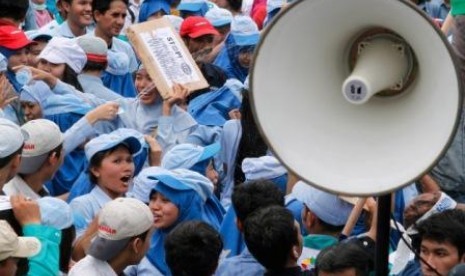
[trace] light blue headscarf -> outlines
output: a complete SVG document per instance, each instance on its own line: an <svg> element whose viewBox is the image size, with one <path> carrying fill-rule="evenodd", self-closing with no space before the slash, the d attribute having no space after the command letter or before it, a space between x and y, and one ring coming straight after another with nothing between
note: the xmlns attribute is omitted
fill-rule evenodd
<svg viewBox="0 0 465 276"><path fill-rule="evenodd" d="M154 174L148 177L148 179L157 180L151 192L158 192L171 201L178 208L179 216L174 224L165 229L158 229L152 237L151 246L146 256L154 266L164 275L171 275L168 267L165 261L164 242L166 235L177 225L182 222L190 220L201 220L210 224L218 229L218 222L212 215L213 211L211 206L207 204L208 200L213 194L213 186L207 178L195 172L184 169L178 169L168 172L163 172Z"/></svg>
<svg viewBox="0 0 465 276"><path fill-rule="evenodd" d="M229 111L240 107L242 100L241 91L243 87L242 83L235 79L230 79L219 89L210 91L199 96L190 101L188 107L188 111L197 122L202 125L215 126L223 126L226 121L229 120Z"/></svg>

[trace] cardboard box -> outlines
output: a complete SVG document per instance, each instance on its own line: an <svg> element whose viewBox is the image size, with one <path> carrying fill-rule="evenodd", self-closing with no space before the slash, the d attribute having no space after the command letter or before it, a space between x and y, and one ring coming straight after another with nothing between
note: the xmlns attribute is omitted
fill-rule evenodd
<svg viewBox="0 0 465 276"><path fill-rule="evenodd" d="M152 20L139 24L133 25L128 28L127 35L133 46L139 58L158 89L159 93L164 99L169 98L172 92L173 83L178 83L184 85L191 91L206 88L209 86L178 33L174 30L168 18L163 17L159 19Z"/></svg>

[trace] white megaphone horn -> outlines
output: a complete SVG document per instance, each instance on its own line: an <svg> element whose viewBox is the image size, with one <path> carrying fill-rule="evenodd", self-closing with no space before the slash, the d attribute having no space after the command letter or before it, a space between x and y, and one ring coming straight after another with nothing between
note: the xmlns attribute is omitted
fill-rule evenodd
<svg viewBox="0 0 465 276"><path fill-rule="evenodd" d="M272 150L287 168L307 182L319 188L338 194L360 196L385 194L410 183L431 169L442 156L453 139L459 120L462 104L462 89L457 62L448 41L427 15L406 0L303 0L291 4L270 23L257 47L250 80L252 106L258 126Z"/></svg>

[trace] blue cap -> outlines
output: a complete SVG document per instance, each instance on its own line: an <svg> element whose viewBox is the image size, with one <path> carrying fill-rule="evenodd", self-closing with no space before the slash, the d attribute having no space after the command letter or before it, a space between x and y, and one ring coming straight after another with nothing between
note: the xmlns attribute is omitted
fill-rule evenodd
<svg viewBox="0 0 465 276"><path fill-rule="evenodd" d="M236 45L243 46L251 46L255 45L259 42L260 36L259 30L255 22L248 16L242 15L238 15L233 18L231 25L231 29L230 33L234 39Z"/></svg>
<svg viewBox="0 0 465 276"><path fill-rule="evenodd" d="M175 169L168 172L163 172L152 174L149 178L158 180L167 186L175 190L193 190L205 201L213 195L213 191L214 187L212 183L209 179L202 175L196 172L186 169Z"/></svg>
<svg viewBox="0 0 465 276"><path fill-rule="evenodd" d="M47 197L43 197L37 200L40 209L41 217L41 223L44 225L53 227L59 230L62 230L67 228L74 224L73 214L70 206L64 201L60 199L48 196Z"/></svg>
<svg viewBox="0 0 465 276"><path fill-rule="evenodd" d="M119 76L129 73L129 66L130 62L129 58L127 54L123 52L111 50L110 49L107 53L107 58L108 64L106 70L108 73Z"/></svg>
<svg viewBox="0 0 465 276"><path fill-rule="evenodd" d="M116 131L112 132L108 134L103 134L94 138L88 142L85 146L85 152L87 160L90 161L91 159L96 153L110 149L120 144L125 144L128 148L130 153L133 154L137 153L141 150L142 146L140 140L131 133L127 133L128 129L121 128Z"/></svg>
<svg viewBox="0 0 465 276"><path fill-rule="evenodd" d="M353 208L353 206L337 196L317 189L299 180L292 189L292 193L295 198L305 204L309 210L322 220L327 223L334 226L342 226L346 223Z"/></svg>
<svg viewBox="0 0 465 276"><path fill-rule="evenodd" d="M272 179L276 178L283 175L287 173L287 171L274 156L263 156L256 158L245 158L242 163L242 170L244 173L247 180Z"/></svg>
<svg viewBox="0 0 465 276"><path fill-rule="evenodd" d="M141 23L147 21L150 16L161 10L166 14L170 14L170 9L171 9L170 5L170 1L166 0L144 0L140 7L139 16L139 23Z"/></svg>
<svg viewBox="0 0 465 276"><path fill-rule="evenodd" d="M197 145L187 143L181 144L175 146L165 154L160 165L164 168L169 170L181 168L187 169L191 169L194 165L200 162L211 158L219 152L220 148L220 143L215 143L204 147Z"/></svg>
<svg viewBox="0 0 465 276"><path fill-rule="evenodd" d="M177 9L181 12L185 11L194 13L197 15L204 16L208 10L209 8L207 1L203 0L182 0L178 6Z"/></svg>
<svg viewBox="0 0 465 276"><path fill-rule="evenodd" d="M215 27L220 27L226 25L231 24L233 17L232 13L229 10L221 8L212 8L205 14L205 18L210 21L211 24Z"/></svg>

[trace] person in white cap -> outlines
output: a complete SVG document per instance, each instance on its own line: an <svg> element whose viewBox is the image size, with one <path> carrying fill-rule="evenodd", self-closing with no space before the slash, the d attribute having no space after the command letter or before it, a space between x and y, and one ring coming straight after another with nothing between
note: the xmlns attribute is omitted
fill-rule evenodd
<svg viewBox="0 0 465 276"><path fill-rule="evenodd" d="M63 162L63 136L57 125L51 121L43 119L30 121L21 127L22 131L27 133L28 137L25 141L22 154L22 158L18 173L11 181L7 183L3 189L7 195L14 195L21 194L33 199L37 199L48 194L44 187L45 182L51 179Z"/></svg>
<svg viewBox="0 0 465 276"><path fill-rule="evenodd" d="M341 199L337 196L317 189L301 181L293 187L292 194L300 201L304 203L304 209L302 212L302 219L304 226L309 234L304 239L304 248L301 256L299 259L299 265L304 265L309 269L314 268L315 258L322 249L337 243L340 234L345 225L352 210L353 206L347 202Z"/></svg>
<svg viewBox="0 0 465 276"><path fill-rule="evenodd" d="M21 154L24 142L24 136L19 126L10 121L6 119L0 118L0 132L3 135L0 135L0 195L3 195L3 188L4 184L11 180L16 174L19 168L21 159ZM8 135L4 134L8 133Z"/></svg>
<svg viewBox="0 0 465 276"><path fill-rule="evenodd" d="M83 89L83 92L92 94L99 98L106 100L114 100L122 98L123 96L108 88L103 83L102 79L102 74L105 70L108 64L108 59L107 55L108 51L108 47L105 41L99 37L89 36L82 36L77 39L77 43L84 51L86 53L87 61L82 71L78 76L78 80Z"/></svg>
<svg viewBox="0 0 465 276"><path fill-rule="evenodd" d="M98 217L98 231L97 236L92 242L86 257L75 264L69 272L69 276L94 275L116 276L121 274L127 266L138 264L145 255L150 245L153 229L153 224L154 218L148 206L136 199L130 198L118 198L107 203L101 211Z"/></svg>

